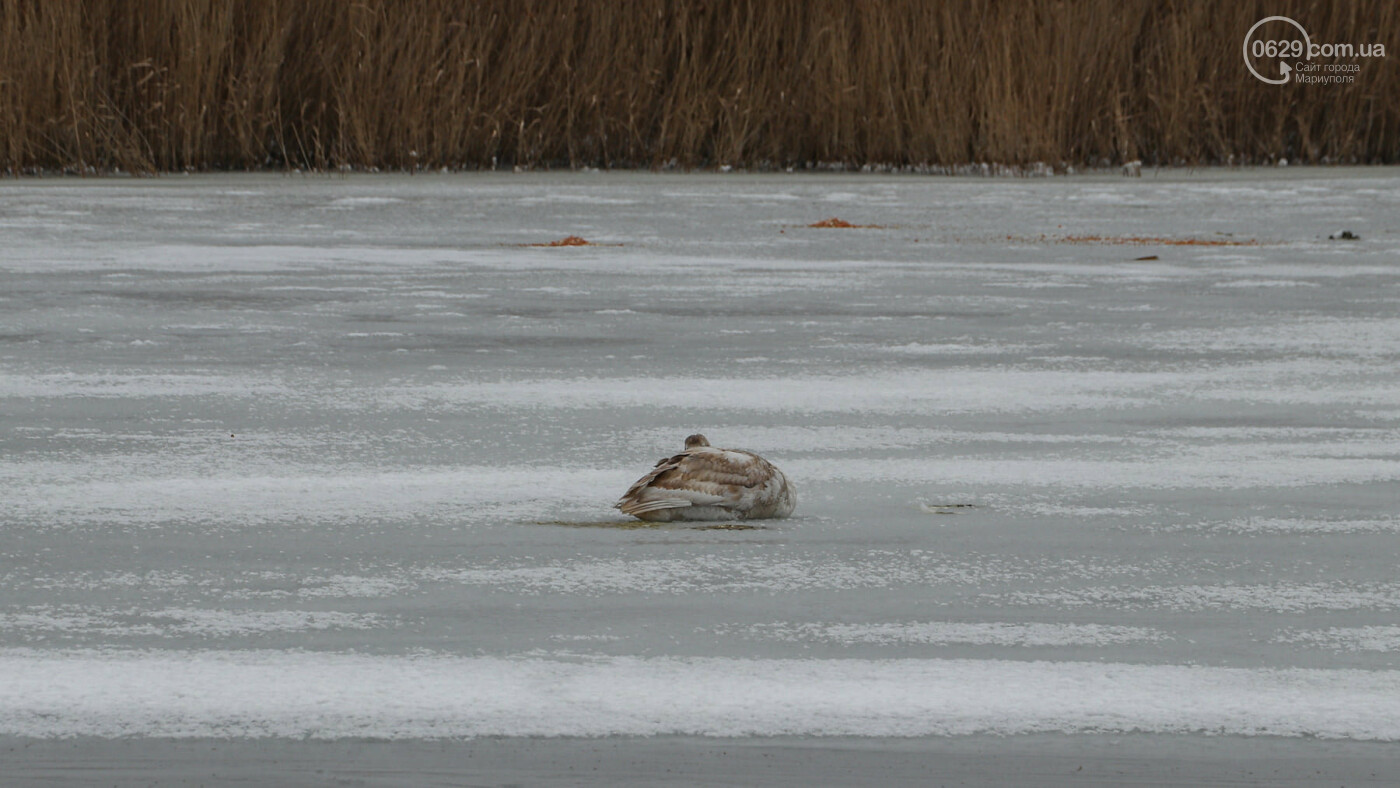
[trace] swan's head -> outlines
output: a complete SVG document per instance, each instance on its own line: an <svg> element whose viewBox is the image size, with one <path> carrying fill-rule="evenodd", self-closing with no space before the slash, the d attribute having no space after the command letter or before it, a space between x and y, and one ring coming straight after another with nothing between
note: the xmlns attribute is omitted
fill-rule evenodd
<svg viewBox="0 0 1400 788"><path fill-rule="evenodd" d="M685 449L688 450L699 447L709 447L710 444L703 434L695 434L688 436L685 440Z"/></svg>

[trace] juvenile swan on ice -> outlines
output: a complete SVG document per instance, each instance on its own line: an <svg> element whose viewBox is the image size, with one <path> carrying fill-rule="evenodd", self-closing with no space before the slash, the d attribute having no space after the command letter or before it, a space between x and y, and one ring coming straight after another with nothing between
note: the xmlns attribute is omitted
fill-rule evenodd
<svg viewBox="0 0 1400 788"><path fill-rule="evenodd" d="M748 451L713 448L702 434L686 437L684 451L674 456L660 460L652 470L632 485L614 506L624 513L647 521L760 519L788 517L795 507L796 501L792 486L780 470L762 457Z"/></svg>

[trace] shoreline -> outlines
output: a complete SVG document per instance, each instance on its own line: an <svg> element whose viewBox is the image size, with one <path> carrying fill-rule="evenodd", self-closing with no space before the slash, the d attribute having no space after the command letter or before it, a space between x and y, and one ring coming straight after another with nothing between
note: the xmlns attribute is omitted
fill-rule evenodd
<svg viewBox="0 0 1400 788"><path fill-rule="evenodd" d="M325 177L428 176L615 175L696 176L896 176L946 178L972 181L1080 178L1134 178L1222 172L1256 176L1274 172L1283 177L1342 171L1386 171L1400 167L1400 163L1351 161L1297 162L1286 159L1242 162L1155 163L1139 160L1105 163L1032 162L1024 164L989 162L966 162L954 164L871 162L860 164L832 161L800 166L755 166L707 165L654 167L641 164L622 164L603 167L587 165L572 166L564 162L510 166L400 168L369 166L201 169L134 172L117 167L62 168L36 167L0 169L0 182L44 181L57 179L138 181L166 178L244 176Z"/></svg>

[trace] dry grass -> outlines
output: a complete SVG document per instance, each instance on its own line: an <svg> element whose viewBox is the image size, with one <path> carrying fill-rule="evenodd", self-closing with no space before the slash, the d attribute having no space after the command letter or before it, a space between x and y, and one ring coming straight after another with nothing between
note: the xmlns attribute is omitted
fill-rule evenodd
<svg viewBox="0 0 1400 788"><path fill-rule="evenodd" d="M1400 5L1390 1L1256 3L1023 0L873 0L857 3L834 0L315 0L0 0L0 167L12 172L34 169L165 171L182 169L296 167L684 166L801 167L819 163L951 166L974 162L1063 164L1253 162L1271 160L1392 162L1400 158ZM1318 42L1384 42L1390 57L1367 61L1355 84L1266 86L1249 77L1239 55L1244 32L1270 13L1298 18Z"/></svg>

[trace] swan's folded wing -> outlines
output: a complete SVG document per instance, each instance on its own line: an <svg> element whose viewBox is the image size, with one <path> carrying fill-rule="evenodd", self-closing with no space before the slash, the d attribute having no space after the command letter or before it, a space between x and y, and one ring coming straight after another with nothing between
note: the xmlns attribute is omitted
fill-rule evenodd
<svg viewBox="0 0 1400 788"><path fill-rule="evenodd" d="M772 467L755 455L745 452L716 449L706 447L691 450L660 461L654 469L631 486L615 506L626 514L633 515L664 509L698 506L730 507L740 502L746 491L763 484L772 477Z"/></svg>

